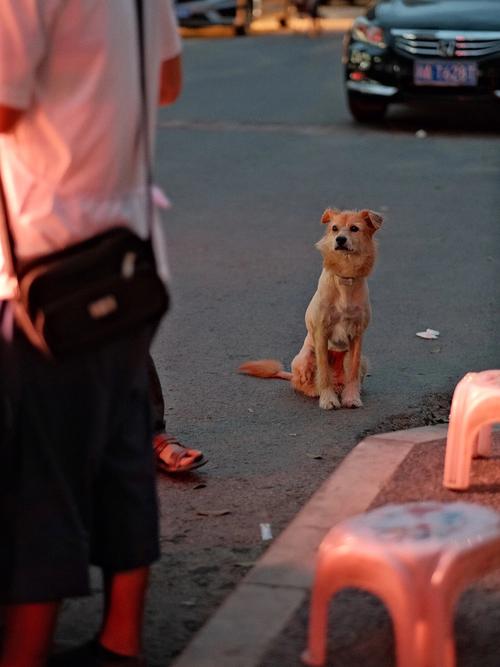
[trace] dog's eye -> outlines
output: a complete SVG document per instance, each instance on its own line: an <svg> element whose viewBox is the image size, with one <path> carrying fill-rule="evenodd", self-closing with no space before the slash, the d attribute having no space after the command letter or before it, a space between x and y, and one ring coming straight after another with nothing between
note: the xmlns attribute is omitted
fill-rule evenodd
<svg viewBox="0 0 500 667"><path fill-rule="evenodd" d="M332 231L336 232L338 231L338 227L337 225L333 225L332 227Z"/></svg>
<svg viewBox="0 0 500 667"><path fill-rule="evenodd" d="M350 230L352 232L357 232L359 231L359 227L355 225L351 225Z"/></svg>

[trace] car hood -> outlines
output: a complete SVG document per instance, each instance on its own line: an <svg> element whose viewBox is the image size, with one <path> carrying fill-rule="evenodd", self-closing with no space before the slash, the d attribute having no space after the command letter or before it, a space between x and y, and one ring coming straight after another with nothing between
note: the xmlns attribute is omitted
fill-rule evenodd
<svg viewBox="0 0 500 667"><path fill-rule="evenodd" d="M500 30L500 0L381 0L368 11L367 16L370 20L375 20L377 24L385 28L401 28L455 30L484 30L495 31Z"/></svg>

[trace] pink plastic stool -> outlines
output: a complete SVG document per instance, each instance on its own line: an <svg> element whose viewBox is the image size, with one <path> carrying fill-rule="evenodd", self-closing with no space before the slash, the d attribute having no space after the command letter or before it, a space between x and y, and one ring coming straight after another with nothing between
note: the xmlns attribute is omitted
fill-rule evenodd
<svg viewBox="0 0 500 667"><path fill-rule="evenodd" d="M500 565L500 514L482 506L463 502L451 503L422 502L397 505L388 505L344 521L331 529L320 545L310 608L308 646L301 659L310 667L321 667L325 665L329 600L343 588L356 587L376 595L384 602L393 622L398 667L455 667L453 627L454 606L460 592L467 584Z"/></svg>
<svg viewBox="0 0 500 667"><path fill-rule="evenodd" d="M446 450L443 484L446 488L457 490L464 490L468 488L470 475L471 459L480 456L486 457L490 455L491 449L491 427L493 423L500 422L500 370L489 370L484 372L474 373L468 373L457 385L454 392L451 408Z"/></svg>

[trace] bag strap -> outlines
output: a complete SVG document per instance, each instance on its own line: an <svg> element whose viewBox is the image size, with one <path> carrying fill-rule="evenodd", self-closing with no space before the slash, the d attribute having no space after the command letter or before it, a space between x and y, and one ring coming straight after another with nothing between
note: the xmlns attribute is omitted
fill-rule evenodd
<svg viewBox="0 0 500 667"><path fill-rule="evenodd" d="M15 244L11 226L7 201L1 173L1 168L0 170L0 196L2 212L1 213L4 224L0 224L0 244L2 248L8 274L12 277L17 277L17 258L15 252Z"/></svg>
<svg viewBox="0 0 500 667"><path fill-rule="evenodd" d="M146 186L147 221L150 239L152 235L153 219L152 185L153 187L152 164L150 145L148 115L148 103L146 70L145 61L146 63L144 29L144 11L143 0L135 0L137 20L138 38L139 67L141 98L140 130L139 139L142 139L144 159Z"/></svg>

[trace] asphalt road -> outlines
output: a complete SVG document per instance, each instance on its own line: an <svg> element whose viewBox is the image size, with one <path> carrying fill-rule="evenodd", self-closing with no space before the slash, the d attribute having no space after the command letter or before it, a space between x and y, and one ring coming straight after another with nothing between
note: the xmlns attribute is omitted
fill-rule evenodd
<svg viewBox="0 0 500 667"><path fill-rule="evenodd" d="M384 126L362 127L350 121L341 90L341 34L326 33L315 39L300 31L233 39L223 34L185 40L185 89L181 100L172 108L161 112L156 176L175 204L166 217L172 273L173 308L159 332L153 350L166 395L168 429L183 441L204 451L210 462L197 474L183 479L159 478L163 559L154 569L146 626L147 652L151 666L168 664L266 547L259 525L268 522L276 536L363 434L438 421L445 417L452 388L465 371L498 367L500 316L499 248L500 110L431 109L414 111L395 107ZM305 337L303 315L320 273L320 257L313 245L321 234L320 214L329 205L344 208L371 208L384 213L385 221L379 235L379 261L370 283L374 319L365 337L365 350L372 363L360 410L321 411L315 400L295 395L287 383L243 377L234 371L243 360L273 356L288 365ZM81 641L96 627L100 595L65 607L58 639ZM428 326L441 332L439 340L427 342L414 335ZM425 139L415 135L419 129L427 130Z"/></svg>

